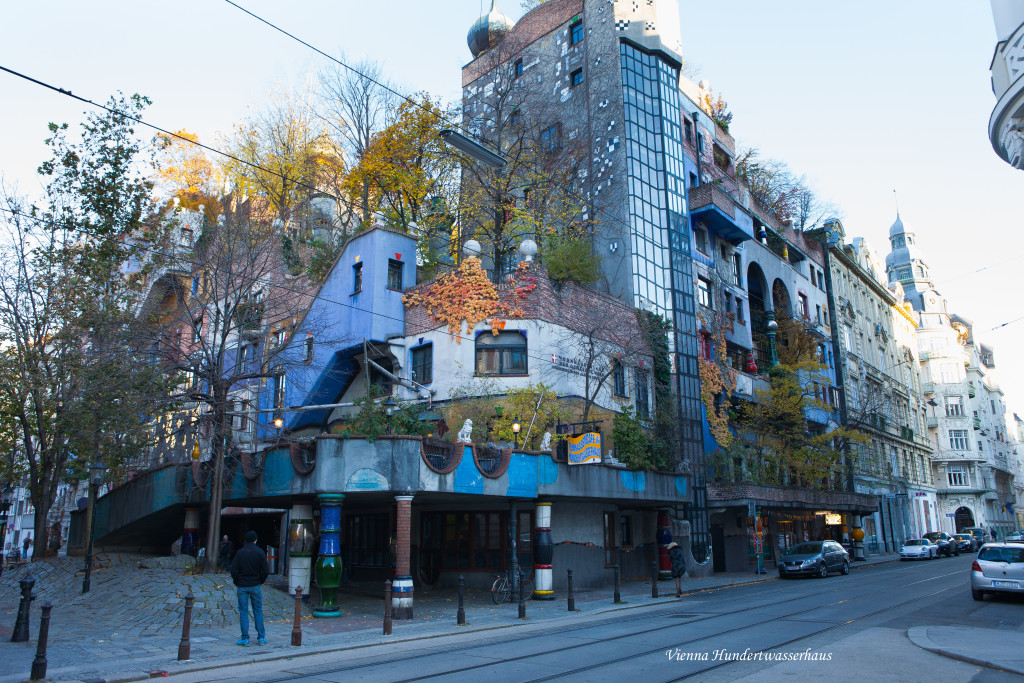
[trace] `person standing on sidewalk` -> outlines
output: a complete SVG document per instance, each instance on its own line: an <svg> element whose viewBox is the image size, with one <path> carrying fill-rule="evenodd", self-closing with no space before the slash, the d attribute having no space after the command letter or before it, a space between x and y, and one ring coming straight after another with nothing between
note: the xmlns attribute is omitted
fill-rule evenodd
<svg viewBox="0 0 1024 683"><path fill-rule="evenodd" d="M675 581L676 591L676 597L681 597L681 578L685 571L685 556L682 549L677 543L673 541L668 546L668 553L671 564L671 574Z"/></svg>
<svg viewBox="0 0 1024 683"><path fill-rule="evenodd" d="M256 544L258 538L255 531L249 530L245 537L246 544L235 553L230 565L230 572L235 583L240 617L241 637L236 644L246 647L249 643L249 628L248 609L251 601L254 620L258 637L257 641L260 645L267 644L262 609L262 597L261 586L266 580L269 574L269 565L265 554Z"/></svg>

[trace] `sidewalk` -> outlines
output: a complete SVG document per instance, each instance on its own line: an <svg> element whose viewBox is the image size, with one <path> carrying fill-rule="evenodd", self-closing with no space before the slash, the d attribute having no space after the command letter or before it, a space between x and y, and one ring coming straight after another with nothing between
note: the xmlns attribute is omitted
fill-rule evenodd
<svg viewBox="0 0 1024 683"><path fill-rule="evenodd" d="M516 604L493 605L488 591L467 590L465 601L467 626L456 626L457 591L449 589L421 591L415 595L415 620L394 622L393 636L382 636L382 598L350 593L339 595L343 616L330 619L312 618L310 604L303 605L303 647L290 646L295 600L282 590L267 586L263 593L268 645L255 646L255 630L251 631L253 646L244 649L234 644L239 635L235 591L227 574L186 576L172 558L148 558L130 555L99 555L92 576L90 593L81 595L82 558L62 558L6 569L0 582L0 658L6 665L0 672L0 683L26 680L35 654L41 606L49 600L53 605L48 654L48 678L61 681L144 680L155 671L171 674L251 662L473 631L522 626ZM582 615L674 601L674 582L659 581L659 600L652 599L649 581L626 581L621 588L622 605L613 605L611 588L575 592L575 610ZM30 575L36 580L29 643L10 643L20 595L17 581ZM734 573L684 580L683 589L688 594L741 584L778 580L774 570L770 574ZM559 594L554 601L527 601L527 621L532 624L569 616L565 594ZM191 661L176 662L183 612L183 597L190 589L195 597L191 643ZM855 568L896 559L885 555L855 564Z"/></svg>
<svg viewBox="0 0 1024 683"><path fill-rule="evenodd" d="M918 647L955 659L995 669L1024 675L1024 633L1002 629L994 629L942 626L921 626L908 629L908 637Z"/></svg>

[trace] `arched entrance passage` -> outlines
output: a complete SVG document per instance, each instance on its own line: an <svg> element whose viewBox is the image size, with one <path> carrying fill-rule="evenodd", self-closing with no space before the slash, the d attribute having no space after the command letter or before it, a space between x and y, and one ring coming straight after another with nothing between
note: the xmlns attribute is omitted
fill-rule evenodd
<svg viewBox="0 0 1024 683"><path fill-rule="evenodd" d="M785 285L780 279L776 279L773 284L772 289L772 297L774 310L776 314L776 318L792 318L792 306L789 292Z"/></svg>
<svg viewBox="0 0 1024 683"><path fill-rule="evenodd" d="M956 510L954 519L957 532L959 532L964 528L976 526L974 515L970 509L962 506Z"/></svg>
<svg viewBox="0 0 1024 683"><path fill-rule="evenodd" d="M767 284L763 272L757 263L751 262L748 267L747 279L750 313L750 321L753 344L757 359L758 368L763 371L768 369L770 354L768 340L766 334L766 309L766 302Z"/></svg>

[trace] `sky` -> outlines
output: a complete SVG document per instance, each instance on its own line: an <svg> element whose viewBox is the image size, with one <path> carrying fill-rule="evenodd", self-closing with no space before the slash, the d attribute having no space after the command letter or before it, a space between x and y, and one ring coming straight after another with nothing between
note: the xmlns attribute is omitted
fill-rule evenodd
<svg viewBox="0 0 1024 683"><path fill-rule="evenodd" d="M679 11L686 64L727 100L734 117L731 130L741 147L755 147L805 176L819 196L839 206L848 237L863 236L883 256L888 250L888 229L896 217L895 192L906 229L916 232L940 291L948 298L950 310L974 321L976 337L995 346L997 370L1009 404L1024 413L1024 367L1013 354L1024 345L1024 319L989 332L998 325L1024 317L1024 300L1017 298L1014 274L1024 269L1024 212L1020 212L1024 175L995 156L986 132L994 101L988 70L996 39L989 3L976 0L861 0L853 4L812 0L681 2ZM259 23L223 0L182 0L160 3L131 0L38 0L6 3L0 13L5 30L0 46L0 65L99 102L118 90L145 94L154 101L144 118L171 130L186 128L216 146L238 121L267 102L274 89L302 89L328 62L323 56ZM388 77L409 91L425 90L450 102L460 97L460 68L471 59L464 36L484 8L480 0L354 2L350 0L239 0L239 4L330 54L381 62ZM0 178L29 196L39 192L35 169L46 157L47 122L80 122L85 105L0 71ZM516 0L500 0L497 7L514 19L523 13Z"/></svg>

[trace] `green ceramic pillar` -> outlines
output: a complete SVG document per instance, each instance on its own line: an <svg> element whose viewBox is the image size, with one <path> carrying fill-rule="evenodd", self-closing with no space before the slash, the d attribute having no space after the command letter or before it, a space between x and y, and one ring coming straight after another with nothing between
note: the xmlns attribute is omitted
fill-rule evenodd
<svg viewBox="0 0 1024 683"><path fill-rule="evenodd" d="M344 498L344 494L318 494L321 511L319 556L315 568L317 582L320 592L320 605L312 610L315 617L340 617L341 611L337 601L337 593L342 571L342 561L340 555L340 529L341 509Z"/></svg>

